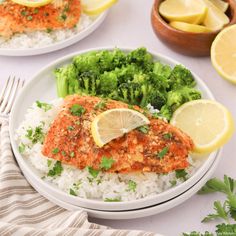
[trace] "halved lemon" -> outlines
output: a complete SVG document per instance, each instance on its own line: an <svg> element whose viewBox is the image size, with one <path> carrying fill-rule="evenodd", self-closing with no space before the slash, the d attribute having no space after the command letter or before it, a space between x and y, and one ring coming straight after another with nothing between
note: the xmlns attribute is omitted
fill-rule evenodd
<svg viewBox="0 0 236 236"><path fill-rule="evenodd" d="M228 10L229 3L226 2L222 0L208 0L210 1L223 12L226 12L227 8Z"/></svg>
<svg viewBox="0 0 236 236"><path fill-rule="evenodd" d="M145 116L141 113L137 111L130 109L122 108L119 108L115 109L111 109L104 112L98 115L93 121L91 125L91 130L93 138L96 144L100 147L104 146L106 144L112 140L122 136L126 133L127 133L136 128L150 123L147 117Z"/></svg>
<svg viewBox="0 0 236 236"><path fill-rule="evenodd" d="M54 0L11 0L14 2L20 5L21 5L34 8L35 7L40 7L48 4L52 2Z"/></svg>
<svg viewBox="0 0 236 236"><path fill-rule="evenodd" d="M206 15L204 19L203 24L205 26L213 31L216 31L222 29L225 25L229 23L229 19L227 15L223 12L210 1L208 0L202 0L205 4L208 9Z"/></svg>
<svg viewBox="0 0 236 236"><path fill-rule="evenodd" d="M164 1L160 4L159 11L162 16L169 21L178 21L195 24L201 24L206 14L207 9L205 5L202 1L197 0L167 0L165 1Z"/></svg>
<svg viewBox="0 0 236 236"><path fill-rule="evenodd" d="M219 33L213 42L211 49L211 60L214 67L221 76L225 79L230 81L234 83L236 83L236 46L235 42L236 36L236 25L232 25L232 26L227 27Z"/></svg>
<svg viewBox="0 0 236 236"><path fill-rule="evenodd" d="M81 5L82 3L82 8L84 13L88 15L96 15L100 14L109 8L119 0L82 0Z"/></svg>
<svg viewBox="0 0 236 236"><path fill-rule="evenodd" d="M216 150L222 146L230 139L234 132L234 122L231 113L222 105L216 101L200 99L186 103L179 108L175 111L171 120L172 125L176 126L189 135L192 139L195 145L194 152L199 153L209 153Z"/></svg>
<svg viewBox="0 0 236 236"><path fill-rule="evenodd" d="M174 21L169 23L173 28L187 32L196 33L202 33L211 32L211 30L204 26L200 25L193 24L182 22L176 21Z"/></svg>

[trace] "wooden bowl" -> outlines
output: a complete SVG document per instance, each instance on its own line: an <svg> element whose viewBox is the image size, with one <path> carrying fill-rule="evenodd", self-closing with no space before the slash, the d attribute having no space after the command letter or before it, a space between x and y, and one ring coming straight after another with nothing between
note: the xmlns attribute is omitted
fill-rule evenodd
<svg viewBox="0 0 236 236"><path fill-rule="evenodd" d="M159 8L160 4L163 0L155 0L152 8L151 17L151 21L153 29L157 37L165 44L173 50L182 54L193 56L210 56L210 51L211 45L216 36L221 30L207 33L192 33L186 32L173 28L160 16L159 12ZM226 13L230 20L229 26L236 23L236 0L227 0L229 7Z"/></svg>

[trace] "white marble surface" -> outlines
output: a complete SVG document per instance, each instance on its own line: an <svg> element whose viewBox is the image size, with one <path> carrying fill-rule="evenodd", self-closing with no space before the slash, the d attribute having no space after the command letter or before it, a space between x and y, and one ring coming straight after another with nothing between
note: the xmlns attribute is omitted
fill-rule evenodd
<svg viewBox="0 0 236 236"><path fill-rule="evenodd" d="M220 78L215 71L212 66L209 58L193 58L180 55L170 50L157 39L152 30L150 22L150 13L153 0L120 0L118 4L114 6L100 28L80 42L72 46L56 52L39 56L27 57L0 57L0 70L1 72L0 87L9 75L16 75L29 81L33 74L52 61L62 56L79 50L102 46L130 47L135 48L140 46L144 46L153 51L164 54L177 60L185 65L200 76L210 88L217 99L227 107L232 113L236 122L236 108L235 104L236 98L236 87ZM212 211L212 205L214 200L223 199L221 195L214 194L207 196L200 196L196 195L181 205L161 214L149 217L133 220L124 220L116 221L108 220L90 219L91 221L117 228L138 229L152 231L168 236L180 235L180 232L194 230L213 230L215 223L205 224L200 223L202 218ZM233 139L225 146L220 164L214 175L221 177L226 174L236 178L236 159L235 155L236 147L236 134Z"/></svg>

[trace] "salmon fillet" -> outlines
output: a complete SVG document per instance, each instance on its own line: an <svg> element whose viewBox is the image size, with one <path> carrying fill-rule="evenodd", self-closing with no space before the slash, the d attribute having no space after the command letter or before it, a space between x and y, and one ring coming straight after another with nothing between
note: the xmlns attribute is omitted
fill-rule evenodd
<svg viewBox="0 0 236 236"><path fill-rule="evenodd" d="M128 105L122 102L111 100L106 100L105 106L100 106L102 99L97 97L73 95L65 98L64 103L59 113L51 125L49 130L45 138L42 151L43 155L60 161L65 164L71 165L77 168L82 169L88 166L98 170L103 157L112 158L114 162L108 172L124 173L133 172L146 172L167 173L171 171L185 168L189 165L187 157L189 153L193 148L193 143L191 139L179 129L160 119L153 118L149 115L150 124L148 133L143 133L137 129L133 130L121 137L113 140L101 148L96 145L91 134L91 123L96 116L105 110L117 108L128 108ZM71 107L75 104L80 104L86 111L80 116L71 115ZM166 154L161 158L158 156L163 150L168 148ZM143 110L136 106L135 109L143 113Z"/></svg>
<svg viewBox="0 0 236 236"><path fill-rule="evenodd" d="M14 34L14 33L33 32L37 30L48 31L59 29L72 28L78 23L81 13L81 9L80 0L67 0L59 1L58 0L59 4L54 4L52 3L41 7L35 8L26 7L15 3L10 0L4 0L0 5L0 35L4 37L8 38Z"/></svg>

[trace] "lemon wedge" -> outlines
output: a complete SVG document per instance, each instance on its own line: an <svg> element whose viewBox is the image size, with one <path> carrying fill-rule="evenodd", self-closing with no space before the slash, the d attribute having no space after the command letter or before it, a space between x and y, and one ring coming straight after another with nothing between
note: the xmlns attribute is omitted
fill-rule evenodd
<svg viewBox="0 0 236 236"><path fill-rule="evenodd" d="M223 12L210 1L208 0L203 0L203 1L208 9L206 15L205 20L204 18L203 25L205 26L213 31L216 31L222 29L225 25L229 23L229 19L225 13Z"/></svg>
<svg viewBox="0 0 236 236"><path fill-rule="evenodd" d="M228 10L229 3L226 2L221 0L208 0L211 2L220 10L223 12L226 12L227 8Z"/></svg>
<svg viewBox="0 0 236 236"><path fill-rule="evenodd" d="M225 79L230 81L234 83L236 83L236 46L235 42L236 36L236 25L232 25L232 26L227 27L219 33L213 42L211 49L211 60L214 67L221 76Z"/></svg>
<svg viewBox="0 0 236 236"><path fill-rule="evenodd" d="M82 0L81 5L82 3L82 8L84 13L88 15L96 15L100 14L109 8L117 2L117 0Z"/></svg>
<svg viewBox="0 0 236 236"><path fill-rule="evenodd" d="M178 21L195 24L201 24L206 14L207 9L205 5L202 1L197 0L166 0L161 3L159 9L160 14L167 20L170 21Z"/></svg>
<svg viewBox="0 0 236 236"><path fill-rule="evenodd" d="M40 7L48 4L52 2L54 0L11 0L14 2L20 5L21 5L34 8L35 7Z"/></svg>
<svg viewBox="0 0 236 236"><path fill-rule="evenodd" d="M104 112L98 115L93 121L91 125L91 130L93 138L96 144L100 147L104 146L106 144L112 140L120 137L134 129L141 126L146 125L150 123L147 117L143 115L143 114L137 111L130 109L123 108L117 109L111 109Z"/></svg>
<svg viewBox="0 0 236 236"><path fill-rule="evenodd" d="M230 139L233 134L234 130L234 122L232 116L228 110L222 105L216 101L200 99L186 103L175 111L171 120L171 124L178 127L186 133L192 138L195 145L194 152L199 153L209 153L216 150L222 146Z"/></svg>
<svg viewBox="0 0 236 236"><path fill-rule="evenodd" d="M196 33L202 33L211 32L211 30L204 26L200 25L186 23L184 22L174 21L169 23L173 28L187 32Z"/></svg>

